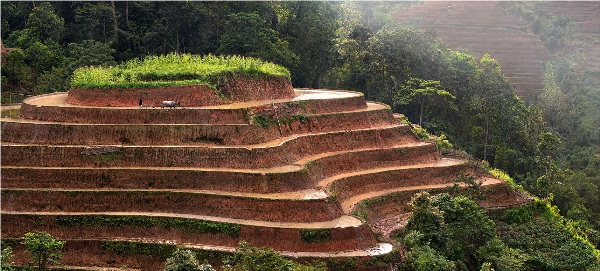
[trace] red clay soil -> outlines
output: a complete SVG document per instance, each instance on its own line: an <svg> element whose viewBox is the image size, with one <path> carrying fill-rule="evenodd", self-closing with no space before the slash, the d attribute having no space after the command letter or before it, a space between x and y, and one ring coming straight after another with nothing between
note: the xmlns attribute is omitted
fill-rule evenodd
<svg viewBox="0 0 600 271"><path fill-rule="evenodd" d="M2 163L6 166L87 167L171 167L239 168L246 169L266 168L289 165L307 156L327 152L366 148L381 148L414 142L417 141L408 126L402 125L376 129L358 130L301 136L285 141L280 145L262 147L258 145L234 148L230 147L199 147L183 146L179 147L131 146L115 147L104 152L92 153L95 149L84 146L11 145L3 145L2 154Z"/></svg>
<svg viewBox="0 0 600 271"><path fill-rule="evenodd" d="M233 102L256 101L260 100L289 99L294 97L294 92L290 80L285 78L275 78L271 79L255 78L227 78L225 84L220 90L226 97L221 97L217 91L204 85L176 86L153 88L114 88L116 89L77 88L71 89L66 100L68 104L86 106L111 107L127 107L138 106L141 98L145 106L161 106L163 101L176 101L181 103L181 106L190 107L217 105L227 104Z"/></svg>
<svg viewBox="0 0 600 271"><path fill-rule="evenodd" d="M396 122L389 111L385 109L364 111L354 111L313 115L305 115L306 119L298 120L278 125L274 123L266 127L255 124L210 125L200 124L175 125L159 124L148 125L140 124L117 125L111 124L78 124L14 120L10 119L1 122L1 135L3 142L26 143L61 145L110 145L114 144L133 145L246 145L257 144L274 140L282 136L360 129L392 125Z"/></svg>
<svg viewBox="0 0 600 271"><path fill-rule="evenodd" d="M65 240L67 241L62 251L64 256L61 258L60 263L68 266L99 267L122 267L135 268L143 270L162 270L166 267L164 263L167 258L162 258L152 254L148 255L140 254L116 253L108 247L105 246L106 242L98 240ZM30 254L24 252L27 248L23 245L17 244L12 247L14 253L12 258L15 264L23 266L33 261Z"/></svg>
<svg viewBox="0 0 600 271"><path fill-rule="evenodd" d="M178 213L194 215L201 215L242 219L267 221L312 222L328 221L340 217L343 213L338 203L329 201L325 198L304 200L296 199L265 199L194 193L158 191L137 191L107 190L88 191L14 190L2 189L2 209L6 211L74 212L142 212Z"/></svg>
<svg viewBox="0 0 600 271"><path fill-rule="evenodd" d="M149 123L156 124L247 124L251 113L261 113L269 110L273 107L285 107L294 109L289 114L320 114L367 109L363 94L331 99L318 99L294 101L284 100L275 100L256 105L228 107L227 106L212 108L177 108L173 109L149 108L142 110L138 107L128 108L114 108L67 106L64 101L68 94L58 93L26 99L21 106L20 113L21 118L35 120L55 122L101 124L145 124ZM45 99L52 100L52 104L45 103Z"/></svg>
<svg viewBox="0 0 600 271"><path fill-rule="evenodd" d="M226 104L228 101L220 97L214 90L203 85L193 85L191 86L176 86L156 88L134 88L116 89L76 88L69 90L68 96L66 102L73 105L105 107L128 107L139 106L140 99L142 99L143 104L147 106L161 106L163 101L178 101L183 106L189 107L194 106L202 106Z"/></svg>
<svg viewBox="0 0 600 271"><path fill-rule="evenodd" d="M290 99L295 96L293 87L289 78L271 78L267 79L257 78L249 78L239 77L233 78L226 78L226 82L220 91L232 101L236 102L253 101L283 99Z"/></svg>
<svg viewBox="0 0 600 271"><path fill-rule="evenodd" d="M336 180L332 185L332 189L341 202L353 196L360 194L367 193L371 191L379 191L394 188L416 186L437 184L444 183L452 183L454 179L462 173L468 172L469 167L461 163L456 165L425 167L415 167L403 169L393 169L361 175L356 175Z"/></svg>
<svg viewBox="0 0 600 271"><path fill-rule="evenodd" d="M297 162L299 166L250 171L242 171L181 168L49 168L42 167L32 168L19 168L4 167L2 173L2 184L4 188L52 188L75 189L97 189L101 188L124 189L183 189L262 193L288 192L309 189L315 187L318 182L324 179L338 174L388 166L397 166L415 163L428 163L440 158L434 143L421 145L380 149L354 150L313 157Z"/></svg>

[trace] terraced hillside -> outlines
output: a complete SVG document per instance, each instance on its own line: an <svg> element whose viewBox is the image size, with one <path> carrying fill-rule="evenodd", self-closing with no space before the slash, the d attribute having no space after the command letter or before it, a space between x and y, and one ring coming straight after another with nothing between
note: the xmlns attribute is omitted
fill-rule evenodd
<svg viewBox="0 0 600 271"><path fill-rule="evenodd" d="M216 263L225 254L231 253L243 239L255 246L269 246L290 257L330 260L354 258L362 269L373 270L380 259L389 259L397 245L377 238L398 227L389 223L406 212L406 203L373 205L364 221L353 215L359 203L398 193L403 200L419 190L444 189L460 174L470 173L479 177L490 196L486 206L507 206L527 200L513 193L503 182L478 171L463 160L441 157L434 143L421 141L414 136L409 125L399 123L386 105L365 101L362 93L308 89L294 89L291 98L245 101L219 105L170 108L129 106L107 107L68 104L68 93L58 93L26 99L20 110L20 117L2 118L1 127L2 189L1 194L2 240L14 246L17 264L24 264L28 260L17 240L27 232L40 229L67 241L62 264L95 269L101 267L162 270L165 259L176 245L201 251L204 258ZM373 233L369 224L379 225Z"/></svg>
<svg viewBox="0 0 600 271"><path fill-rule="evenodd" d="M596 75L600 74L600 4L596 1L572 1L566 2L560 1L552 2L537 2L535 7L556 16L566 16L573 19L577 23L578 31L570 39L565 49L565 54L580 52L585 56L585 59L577 68L593 73L587 78L592 81L589 85L600 84L600 78Z"/></svg>
<svg viewBox="0 0 600 271"><path fill-rule="evenodd" d="M454 50L462 49L473 53L477 58L481 58L485 53L489 53L501 66L505 74L513 84L518 95L526 101L534 99L543 87L542 83L544 72L544 66L549 54L539 39L535 36L529 33L527 25L522 19L503 10L496 1L472 1L468 2L454 1L426 1L422 3L417 3L395 14L395 21L402 22L414 20L418 21L420 29L430 29L435 30L441 40Z"/></svg>

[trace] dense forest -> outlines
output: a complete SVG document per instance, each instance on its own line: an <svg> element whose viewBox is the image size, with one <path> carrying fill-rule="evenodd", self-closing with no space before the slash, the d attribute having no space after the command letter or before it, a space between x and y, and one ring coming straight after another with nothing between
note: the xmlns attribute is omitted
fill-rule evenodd
<svg viewBox="0 0 600 271"><path fill-rule="evenodd" d="M395 23L391 14L413 3L405 2L181 2L113 1L109 2L18 2L2 1L2 44L9 50L2 59L2 104L18 101L31 95L68 90L72 73L78 67L94 65L114 65L130 59L172 53L244 55L281 64L290 70L294 87L345 89L363 92L367 99L386 103L437 138L447 139L451 144L443 144L445 154L483 159L491 168L497 168L509 174L515 183L540 199L536 206L514 212L539 213L587 238L586 244L572 243L563 261L574 265L545 265L544 269L529 256L517 252L516 248L527 251L526 247L498 239L488 231L486 239L491 243L482 243L461 254L438 233L407 231L403 237L413 257L430 257L439 261L440 270L490 270L479 257L497 255L517 261L514 265L494 265L495 270L584 270L598 266L597 250L590 252L588 245L600 246L600 87L587 79L596 75L576 68L580 57L561 49L569 35L578 31L571 18L551 16L535 10L532 5L506 4L505 9L528 16L532 34L538 35L554 56L546 65L545 87L535 102L527 104L520 100L491 52L480 59L467 52L453 50L436 38L435 32L418 30L415 25ZM415 211L436 219L428 221L460 228L456 218L440 216L440 210L457 215L463 209L479 215L465 200L423 196L413 202ZM494 226L485 218L480 218L484 230ZM510 227L510 221L496 222L496 228ZM419 229L419 224L409 224L408 229ZM571 251L585 251L585 257ZM415 265L406 270L421 270Z"/></svg>

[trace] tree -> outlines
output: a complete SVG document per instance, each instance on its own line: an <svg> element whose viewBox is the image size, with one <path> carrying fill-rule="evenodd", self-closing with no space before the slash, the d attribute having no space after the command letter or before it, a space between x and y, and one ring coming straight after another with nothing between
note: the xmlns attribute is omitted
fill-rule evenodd
<svg viewBox="0 0 600 271"><path fill-rule="evenodd" d="M413 211L404 230L406 232L417 231L423 235L424 242L436 249L440 249L443 248L445 241L445 226L443 214L437 207L432 204L432 198L428 192L422 192L414 195L410 201L409 206Z"/></svg>
<svg viewBox="0 0 600 271"><path fill-rule="evenodd" d="M400 270L413 271L452 271L457 270L456 264L442 255L437 251L428 246L419 246L414 248L407 252L401 265Z"/></svg>
<svg viewBox="0 0 600 271"><path fill-rule="evenodd" d="M70 72L74 71L76 68L86 66L94 66L98 65L105 66L112 66L118 64L114 61L113 54L115 53L115 49L113 49L107 44L91 40L84 40L79 43L72 43L68 44L68 56L67 60Z"/></svg>
<svg viewBox="0 0 600 271"><path fill-rule="evenodd" d="M28 87L33 76L33 73L30 67L26 64L25 59L25 53L20 49L16 48L5 55L3 60L2 67L2 74L3 78L2 83L3 91L7 92L10 91L18 91Z"/></svg>
<svg viewBox="0 0 600 271"><path fill-rule="evenodd" d="M44 41L50 39L54 41L58 41L62 34L64 30L64 19L56 15L54 8L49 2L44 2L34 7L28 18L26 25L26 29L31 32L32 35L38 37L40 41Z"/></svg>
<svg viewBox="0 0 600 271"><path fill-rule="evenodd" d="M299 57L299 61L296 66L288 67L292 75L292 83L298 87L307 87L320 88L323 76L327 70L332 66L335 49L334 44L334 40L336 36L335 32L338 27L336 20L336 14L330 3L317 1L286 1L281 6L292 15L280 21L279 31L288 42L291 50Z"/></svg>
<svg viewBox="0 0 600 271"><path fill-rule="evenodd" d="M38 270L42 271L47 269L48 264L59 264L58 260L63 257L61 251L66 241L62 241L45 232L34 231L36 232L32 232L26 233L22 239L21 244L26 245L27 247L26 252L30 253L33 258L35 262L33 264L38 266Z"/></svg>
<svg viewBox="0 0 600 271"><path fill-rule="evenodd" d="M12 252L12 248L8 246L2 246L2 249L0 257L0 270L3 271L13 271Z"/></svg>
<svg viewBox="0 0 600 271"><path fill-rule="evenodd" d="M165 271L214 271L213 267L207 264L200 265L197 260L195 254L190 250L186 250L181 248L177 248L173 253L172 257L168 258L165 263Z"/></svg>
<svg viewBox="0 0 600 271"><path fill-rule="evenodd" d="M499 238L493 238L477 250L477 254L480 261L489 264L490 268L497 271L515 271L524 270L525 261L528 259L527 255L523 253L518 249L510 248Z"/></svg>
<svg viewBox="0 0 600 271"><path fill-rule="evenodd" d="M224 27L224 31L221 37L221 45L217 51L221 54L236 54L258 58L288 67L294 66L298 58L288 47L288 43L278 37L279 33L275 30L268 27L266 22L256 13L247 13L243 12L229 15Z"/></svg>
<svg viewBox="0 0 600 271"><path fill-rule="evenodd" d="M425 104L434 99L441 101L445 101L445 104L452 107L453 105L449 100L455 99L455 96L442 88L439 81L431 80L425 80L417 78L410 78L397 92L395 98L395 104L399 104L406 105L412 103L418 104L419 108L419 125L422 127L424 110Z"/></svg>
<svg viewBox="0 0 600 271"><path fill-rule="evenodd" d="M477 205L474 201L462 196L452 197L446 193L434 196L431 203L438 208L443 214L446 227L446 232L445 249L448 259L464 261L467 265L472 266L476 263L475 256L476 250L485 244L495 236L495 224L490 218L485 215L485 211Z"/></svg>
<svg viewBox="0 0 600 271"><path fill-rule="evenodd" d="M78 32L78 37L81 39L88 40L95 39L105 43L117 41L117 30L113 16L114 7L112 7L107 3L103 2L89 3L90 2L82 4L84 5L75 10L75 18L76 28Z"/></svg>
<svg viewBox="0 0 600 271"><path fill-rule="evenodd" d="M488 150L490 139L490 134L491 130L490 125L496 115L506 114L503 111L516 97L512 88L503 75L499 64L489 54L485 54L480 61L480 66L477 71L476 75L477 91L472 97L472 104L479 112L483 118L483 160L487 160Z"/></svg>
<svg viewBox="0 0 600 271"><path fill-rule="evenodd" d="M327 270L323 263L318 262L307 264L299 264L280 255L272 249L268 248L261 248L251 247L249 243L245 242L240 242L239 246L234 255L226 257L223 262L225 263L224 270L229 271L270 271L274 270L283 271L301 271L323 271Z"/></svg>

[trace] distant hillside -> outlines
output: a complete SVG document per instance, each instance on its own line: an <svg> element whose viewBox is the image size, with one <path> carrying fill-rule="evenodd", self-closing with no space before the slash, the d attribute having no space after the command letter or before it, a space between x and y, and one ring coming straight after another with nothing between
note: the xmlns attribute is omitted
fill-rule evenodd
<svg viewBox="0 0 600 271"><path fill-rule="evenodd" d="M526 101L533 99L543 88L542 82L545 62L549 58L549 54L540 40L535 36L529 33L526 22L515 15L508 13L498 6L498 2L448 2L428 1L421 4L415 4L395 14L395 21L402 22L417 20L421 29L431 29L436 31L440 39L445 42L453 49L463 49L472 53L479 58L488 52L501 65L504 72L513 84L518 95Z"/></svg>
<svg viewBox="0 0 600 271"><path fill-rule="evenodd" d="M577 33L570 40L565 49L567 54L577 51L581 51L585 56L585 60L578 68L583 69L589 72L594 72L600 75L600 2L593 1L585 2L540 2L536 4L536 7L553 15L562 16L567 16L571 18L577 23L578 29ZM588 76L589 79L594 80L595 84L600 83L600 76Z"/></svg>
<svg viewBox="0 0 600 271"><path fill-rule="evenodd" d="M512 82L519 96L525 100L530 100L541 92L545 61L552 59L552 53L548 52L539 37L532 34L527 21L516 13L509 12L508 9L513 3L485 2L448 2L429 1L421 4L416 3L394 15L397 22L418 21L420 29L431 29L436 31L440 39L445 42L453 49L464 49L479 57L487 52L498 61L506 75ZM566 55L580 52L584 57L574 67L578 70L588 74L586 84L591 85L600 83L600 48L600 3L595 1L545 1L532 3L538 10L551 16L566 16L572 19L577 25L577 33L570 37L562 49L558 50L555 54Z"/></svg>

